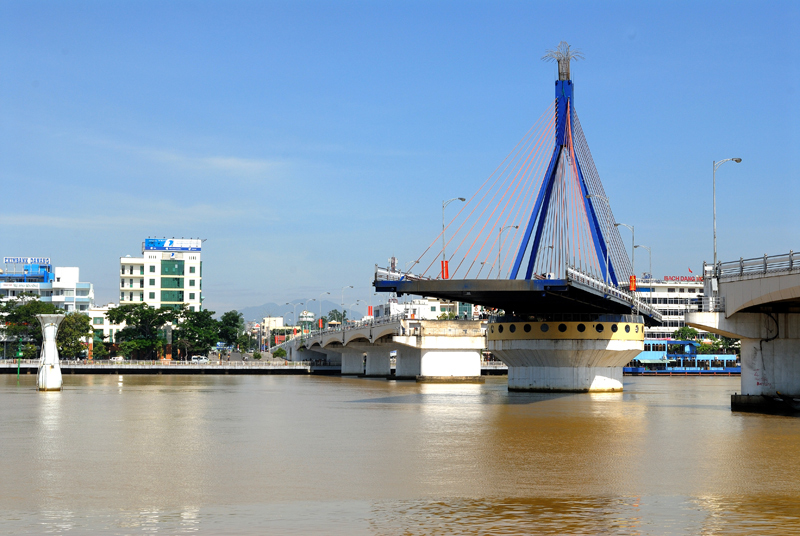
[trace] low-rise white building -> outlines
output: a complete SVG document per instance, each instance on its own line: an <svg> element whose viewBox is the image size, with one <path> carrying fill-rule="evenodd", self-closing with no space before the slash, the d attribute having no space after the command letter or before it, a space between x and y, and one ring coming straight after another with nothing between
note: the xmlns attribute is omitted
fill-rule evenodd
<svg viewBox="0 0 800 536"><path fill-rule="evenodd" d="M49 258L25 257L4 257L4 268L0 269L0 302L14 299L24 294L31 294L37 297L40 301L53 304L57 307L67 312L83 312L88 310L94 299L94 291L92 283L80 281L80 269L76 267L53 267Z"/></svg>

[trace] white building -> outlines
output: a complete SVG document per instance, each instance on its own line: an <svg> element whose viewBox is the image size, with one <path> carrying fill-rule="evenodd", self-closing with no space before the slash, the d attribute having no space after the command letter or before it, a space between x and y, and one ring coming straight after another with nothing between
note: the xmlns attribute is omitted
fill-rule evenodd
<svg viewBox="0 0 800 536"><path fill-rule="evenodd" d="M472 319L478 314L477 307L467 303L445 301L430 298L414 299L409 302L400 302L395 298L391 298L386 304L378 305L373 307L373 317L376 319L387 316L403 314L406 319L437 320L441 314L456 314L460 318L465 318Z"/></svg>
<svg viewBox="0 0 800 536"><path fill-rule="evenodd" d="M662 314L663 320L660 326L649 327L645 328L645 338L658 339L671 338L674 331L685 326L684 317L686 313L698 310L703 296L703 278L699 276L666 276L661 281L644 281L637 284L637 291L643 302L651 305Z"/></svg>
<svg viewBox="0 0 800 536"><path fill-rule="evenodd" d="M0 301L6 301L17 297L23 294L32 294L43 302L52 303L67 312L84 311L88 310L94 299L93 285L88 282L80 282L80 269L76 267L53 267L49 258L27 257L4 257L4 268L0 269Z"/></svg>
<svg viewBox="0 0 800 536"><path fill-rule="evenodd" d="M201 239L146 239L142 245L142 257L134 257L128 256L120 258L120 304L143 302L155 308L166 307L176 308L185 304L190 311L202 311L202 282Z"/></svg>

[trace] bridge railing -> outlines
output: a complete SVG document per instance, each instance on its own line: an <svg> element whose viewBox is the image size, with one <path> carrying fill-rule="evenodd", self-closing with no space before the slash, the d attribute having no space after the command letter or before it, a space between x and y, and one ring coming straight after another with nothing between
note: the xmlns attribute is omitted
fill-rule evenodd
<svg viewBox="0 0 800 536"><path fill-rule="evenodd" d="M793 250L786 254L768 256L766 254L762 257L747 259L741 258L737 261L718 263L716 270L717 277L721 279L742 277L746 275L757 274L765 275L772 273L782 273L796 271L800 271L800 258L795 258Z"/></svg>
<svg viewBox="0 0 800 536"><path fill-rule="evenodd" d="M642 300L633 292L623 290L617 287L611 286L589 274L568 265L567 270L567 277L571 280L601 291L605 294L626 302L631 304L632 309L634 308L643 313L661 322L662 318L661 313L653 307Z"/></svg>
<svg viewBox="0 0 800 536"><path fill-rule="evenodd" d="M698 307L700 312L725 312L725 297L717 297L709 296L697 299Z"/></svg>
<svg viewBox="0 0 800 536"><path fill-rule="evenodd" d="M410 272L404 272L393 270L389 268L378 267L376 263L375 268L375 281L401 281L426 280L432 279L431 278L413 274Z"/></svg>

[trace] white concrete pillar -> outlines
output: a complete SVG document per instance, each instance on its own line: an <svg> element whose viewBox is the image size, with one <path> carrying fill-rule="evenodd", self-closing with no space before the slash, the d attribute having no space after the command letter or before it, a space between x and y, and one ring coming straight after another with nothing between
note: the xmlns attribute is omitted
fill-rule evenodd
<svg viewBox="0 0 800 536"><path fill-rule="evenodd" d="M643 324L622 321L624 316L612 319L581 322L568 321L536 322L519 321L489 324L488 335L488 349L508 366L508 389L512 391L551 391L574 392L619 391L623 389L622 367L636 357L643 349L644 333Z"/></svg>
<svg viewBox="0 0 800 536"><path fill-rule="evenodd" d="M426 381L466 380L470 378L481 379L481 355L479 351L459 349L422 349L421 354L419 379Z"/></svg>
<svg viewBox="0 0 800 536"><path fill-rule="evenodd" d="M371 377L387 377L391 375L391 370L389 350L385 348L376 348L367 351L366 362L366 376Z"/></svg>
<svg viewBox="0 0 800 536"><path fill-rule="evenodd" d="M346 375L363 375L365 371L364 368L364 359L362 351L343 351L341 355L341 374Z"/></svg>
<svg viewBox="0 0 800 536"><path fill-rule="evenodd" d="M395 379L415 379L421 375L421 354L420 349L408 347L401 347L397 350Z"/></svg>
<svg viewBox="0 0 800 536"><path fill-rule="evenodd" d="M59 359L56 341L58 328L65 317L63 314L48 314L46 315L36 315L41 324L43 337L42 351L37 376L37 386L40 391L44 391L61 390L63 382L59 363Z"/></svg>

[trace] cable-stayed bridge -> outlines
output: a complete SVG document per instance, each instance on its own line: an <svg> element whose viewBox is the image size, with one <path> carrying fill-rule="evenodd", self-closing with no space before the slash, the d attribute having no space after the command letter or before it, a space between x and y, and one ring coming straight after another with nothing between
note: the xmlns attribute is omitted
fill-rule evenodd
<svg viewBox="0 0 800 536"><path fill-rule="evenodd" d="M469 199L463 199L456 214L405 273L376 267L375 284L377 291L428 296L497 308L514 315L534 315L544 318L554 314L640 314L648 325L661 321L659 313L639 300L631 289L633 270L581 126L574 103L574 86L570 76L569 60L581 57L564 44L547 56L559 62L559 78L555 83L555 100L497 168Z"/></svg>
<svg viewBox="0 0 800 536"><path fill-rule="evenodd" d="M443 229L406 272L376 268L374 285L378 292L420 295L476 304L504 311L505 316L488 325L487 347L509 366L509 390L610 391L622 390L622 366L643 350L644 324L659 323L660 314L636 298L632 265L628 257L576 111L570 61L582 58L564 42L544 57L558 62L558 78L555 82L555 100L497 168L469 199L459 197L443 202ZM448 224L444 214L448 204L464 202Z"/></svg>

